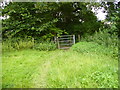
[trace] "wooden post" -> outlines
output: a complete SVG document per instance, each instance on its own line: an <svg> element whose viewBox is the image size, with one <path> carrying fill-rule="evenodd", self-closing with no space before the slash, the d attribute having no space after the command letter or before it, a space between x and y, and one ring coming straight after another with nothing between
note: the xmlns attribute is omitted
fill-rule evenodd
<svg viewBox="0 0 120 90"><path fill-rule="evenodd" d="M78 40L80 43L80 35L78 35Z"/></svg>
<svg viewBox="0 0 120 90"><path fill-rule="evenodd" d="M75 35L73 35L73 44L75 44Z"/></svg>
<svg viewBox="0 0 120 90"><path fill-rule="evenodd" d="M60 49L60 46L58 36L57 39L58 49Z"/></svg>

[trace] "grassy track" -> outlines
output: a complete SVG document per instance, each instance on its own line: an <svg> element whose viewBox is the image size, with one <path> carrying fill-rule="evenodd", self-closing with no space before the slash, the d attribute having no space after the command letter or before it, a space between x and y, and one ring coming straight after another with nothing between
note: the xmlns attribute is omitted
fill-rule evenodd
<svg viewBox="0 0 120 90"><path fill-rule="evenodd" d="M93 53L83 53L83 54L75 52L69 50L63 51L65 50L47 51L25 50L21 50L23 51L5 52L3 52L2 60L3 74L2 80L3 78L2 84L3 88L44 88L42 87L51 88L99 88L110 88L112 87L117 88L118 86L118 74L117 76L118 68L118 61L108 56L102 55L103 54L98 55Z"/></svg>

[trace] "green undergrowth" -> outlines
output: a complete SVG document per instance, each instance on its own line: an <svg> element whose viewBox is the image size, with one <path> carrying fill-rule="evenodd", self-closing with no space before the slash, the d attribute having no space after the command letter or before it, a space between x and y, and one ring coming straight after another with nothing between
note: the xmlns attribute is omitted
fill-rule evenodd
<svg viewBox="0 0 120 90"><path fill-rule="evenodd" d="M35 49L41 51L48 51L55 50L57 47L55 43L51 42L44 42L40 43L35 43L34 48Z"/></svg>
<svg viewBox="0 0 120 90"><path fill-rule="evenodd" d="M59 87L70 88L102 88L106 87L106 88L110 87L113 88L117 87L118 83L118 77L117 73L118 69L117 65L117 61L111 58L106 56L102 56L102 57L96 54L89 54L83 53L85 54L80 54L76 52L73 53L69 52L70 53L66 52L64 53L60 53L59 52L60 56L56 58L57 59L53 61L51 66L50 71L48 74L47 78L48 82L46 86L50 88L51 87L56 87L61 88ZM115 65L117 66L114 66Z"/></svg>
<svg viewBox="0 0 120 90"><path fill-rule="evenodd" d="M118 47L117 49L115 48L109 48L94 42L80 42L72 46L71 50L76 51L79 53L95 53L99 55L105 55L110 56L114 58L118 58Z"/></svg>
<svg viewBox="0 0 120 90"><path fill-rule="evenodd" d="M28 49L32 49L34 45L34 39L33 39L29 37L30 38L26 37L28 38L12 38L4 40L3 39L2 46L2 51L10 51L19 50Z"/></svg>
<svg viewBox="0 0 120 90"><path fill-rule="evenodd" d="M56 48L56 44L54 42L46 41L39 41L39 42L35 40L32 38L23 38L25 39L19 38L15 38L17 39L11 39L3 40L2 45L2 51L11 51L20 50L29 49L33 49L41 51L49 51L57 49Z"/></svg>
<svg viewBox="0 0 120 90"><path fill-rule="evenodd" d="M103 54L88 52L83 50L83 53L80 52L80 53L73 50L65 50L45 51L41 51L28 49L26 50L12 51L8 52L4 51L3 53L2 60L2 69L3 73L2 80L2 87L5 88L117 88L118 86L118 61L110 56L103 53ZM87 48L91 51L95 51L89 49L91 48ZM74 45L72 48L75 47Z"/></svg>

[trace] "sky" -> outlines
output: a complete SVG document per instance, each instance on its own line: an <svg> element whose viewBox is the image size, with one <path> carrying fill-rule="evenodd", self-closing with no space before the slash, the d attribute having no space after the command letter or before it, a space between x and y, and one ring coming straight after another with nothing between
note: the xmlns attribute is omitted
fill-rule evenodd
<svg viewBox="0 0 120 90"><path fill-rule="evenodd" d="M105 20L107 13L103 13L102 10L98 10L97 12L99 13L96 15L99 21L100 20Z"/></svg>
<svg viewBox="0 0 120 90"><path fill-rule="evenodd" d="M104 9L105 8L99 9L96 11L95 12L94 7L92 10L94 13L98 13L96 15L99 21L100 20L105 20L106 18L107 13L103 13Z"/></svg>

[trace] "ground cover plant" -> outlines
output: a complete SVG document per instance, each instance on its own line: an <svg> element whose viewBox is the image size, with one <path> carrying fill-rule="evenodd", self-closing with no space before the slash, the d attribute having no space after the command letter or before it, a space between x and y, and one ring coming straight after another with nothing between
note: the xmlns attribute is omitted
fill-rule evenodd
<svg viewBox="0 0 120 90"><path fill-rule="evenodd" d="M82 52L82 53L75 50L77 44L73 46L70 50L64 50L44 51L34 50L28 49L24 50L7 52L5 50L3 53L3 58L2 56L3 62L2 61L3 74L2 79L3 79L2 83L2 87L5 88L117 88L118 86L118 62L116 58L111 57L111 54L107 55L103 53L95 53L99 51L96 48L99 48L104 49L104 47L97 46L97 47L93 44L93 48L97 50L95 51L89 50L91 43L86 44L85 42L84 42L80 44L86 46L89 52Z"/></svg>

